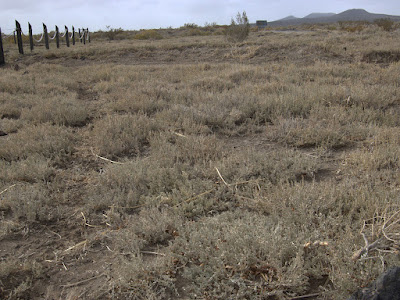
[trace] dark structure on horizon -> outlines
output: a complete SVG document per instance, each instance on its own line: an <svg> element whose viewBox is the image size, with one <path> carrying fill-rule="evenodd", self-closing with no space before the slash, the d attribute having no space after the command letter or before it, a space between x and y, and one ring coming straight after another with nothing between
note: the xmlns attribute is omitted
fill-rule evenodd
<svg viewBox="0 0 400 300"><path fill-rule="evenodd" d="M260 29L268 27L267 26L267 21L265 20L257 20L256 22L256 26Z"/></svg>

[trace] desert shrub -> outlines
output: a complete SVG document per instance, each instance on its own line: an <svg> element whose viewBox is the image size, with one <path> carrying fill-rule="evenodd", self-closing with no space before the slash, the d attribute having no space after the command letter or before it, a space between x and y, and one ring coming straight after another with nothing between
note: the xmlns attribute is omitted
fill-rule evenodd
<svg viewBox="0 0 400 300"><path fill-rule="evenodd" d="M289 181L295 181L303 177L307 178L312 178L314 174L318 169L316 160L306 156L296 151L289 149L271 153L267 155L263 152L252 149L243 150L238 153L233 153L222 160L217 164L226 181L231 183L247 181L259 181L267 184L271 183L276 184Z"/></svg>
<svg viewBox="0 0 400 300"><path fill-rule="evenodd" d="M0 119L20 119L23 108L28 108L32 107L32 104L38 100L40 100L40 98L33 95L27 95L21 94L17 96L17 95L5 93L1 93L0 96Z"/></svg>
<svg viewBox="0 0 400 300"><path fill-rule="evenodd" d="M194 82L192 85L193 88L198 89L204 92L208 91L211 92L217 93L221 93L227 90L233 89L236 86L230 82L226 80L221 79L211 77L213 78L206 78L200 79Z"/></svg>
<svg viewBox="0 0 400 300"><path fill-rule="evenodd" d="M379 27L386 31L392 31L392 30L394 26L394 21L389 19L381 18L383 19L380 19L374 20L374 24L375 24Z"/></svg>
<svg viewBox="0 0 400 300"><path fill-rule="evenodd" d="M88 205L89 210L97 211L111 206L120 207L124 210L144 205L157 206L161 204L175 205L193 196L211 188L217 175L211 164L221 158L223 154L221 145L215 137L184 137L171 134L164 136L154 135L150 141L150 152L148 157L144 159L138 158L134 161L128 162L122 165L114 165L106 167L103 173L98 176L99 185L89 186L87 191ZM100 199L97 195L103 195Z"/></svg>
<svg viewBox="0 0 400 300"><path fill-rule="evenodd" d="M363 31L370 23L367 21L339 21L340 30L349 32L351 33Z"/></svg>
<svg viewBox="0 0 400 300"><path fill-rule="evenodd" d="M189 29L187 33L188 36L204 36L211 35L211 32L203 29L197 28L191 28L193 29Z"/></svg>
<svg viewBox="0 0 400 300"><path fill-rule="evenodd" d="M110 40L118 39L116 38L123 33L123 29L121 28L115 29L117 28L111 28L111 26L106 26L107 30L105 33L105 36Z"/></svg>
<svg viewBox="0 0 400 300"><path fill-rule="evenodd" d="M349 154L345 159L342 169L345 173L358 178L363 181L372 182L377 182L374 184L381 184L383 183L390 184L399 180L400 160L400 150L399 152L400 137L397 131L390 128L374 128L374 134L366 142L365 146L358 149Z"/></svg>
<svg viewBox="0 0 400 300"><path fill-rule="evenodd" d="M70 130L64 127L49 125L51 124L41 124L39 125L29 125L22 128L15 134L2 141L2 147L0 147L0 159L3 159L7 161L13 161L21 159L25 159L34 154L37 154L50 159L61 159L69 155L74 152L75 144L77 140Z"/></svg>
<svg viewBox="0 0 400 300"><path fill-rule="evenodd" d="M370 63L392 63L400 61L400 51L378 51L374 50L363 54L362 61ZM377 104L376 102L373 103Z"/></svg>
<svg viewBox="0 0 400 300"><path fill-rule="evenodd" d="M163 37L157 30L153 29L149 30L145 30L138 33L134 36L134 39L142 40L146 40L150 39L157 40L163 39Z"/></svg>
<svg viewBox="0 0 400 300"><path fill-rule="evenodd" d="M106 106L112 111L120 113L136 113L143 114L148 116L152 116L156 113L169 108L170 105L167 100L162 97L155 97L151 94L149 95L145 92L140 92L136 91L126 95L125 97L119 97L119 98L109 102Z"/></svg>
<svg viewBox="0 0 400 300"><path fill-rule="evenodd" d="M46 182L50 181L55 174L55 168L51 164L50 159L34 154L25 159L18 161L8 162L0 160L0 168L2 171L0 174L0 180L7 181L11 183L16 181L20 181L33 183L43 181L41 182Z"/></svg>
<svg viewBox="0 0 400 300"><path fill-rule="evenodd" d="M150 150L151 156L158 159L158 163L162 166L172 166L178 163L196 167L198 166L207 168L211 162L217 161L223 157L225 152L223 149L221 141L216 137L212 135L195 135L179 136L179 133L172 133L158 136L154 136L150 141ZM167 155L167 159L160 159L163 155Z"/></svg>
<svg viewBox="0 0 400 300"><path fill-rule="evenodd" d="M157 121L161 123L168 124L170 128L179 129L181 133L186 134L209 134L213 132L204 124L197 119L197 112L192 108L188 106L180 104L172 104L169 109L161 111L154 116Z"/></svg>
<svg viewBox="0 0 400 300"><path fill-rule="evenodd" d="M220 299L247 298L277 295L282 292L282 285L286 291L299 292L304 291L306 284L306 280L301 271L302 264L300 243L301 235L296 235L296 230L290 230L292 225L281 227L271 218L264 215L245 212L229 211L214 217L206 217L197 222L190 222L179 230L179 234L169 248L175 260L178 267L184 266L180 275L184 280L185 284L184 289L191 297L202 297Z"/></svg>
<svg viewBox="0 0 400 300"><path fill-rule="evenodd" d="M144 153L146 146L148 145L151 134L160 130L160 127L151 119L143 115L135 115L130 114L126 115L108 115L102 119L95 121L93 131L94 146L98 150L100 155L104 155L110 158L117 158L123 156L135 156Z"/></svg>
<svg viewBox="0 0 400 300"><path fill-rule="evenodd" d="M365 140L369 135L368 125L364 125L362 122L373 124L378 117L375 115L370 115L366 112L357 109L350 113L346 109L339 107L325 107L317 105L310 110L310 114L308 118L285 118L279 117L272 122L276 125L276 130L270 132L270 136L274 139L281 142L298 147L321 147L333 149L337 149L351 145L355 142Z"/></svg>
<svg viewBox="0 0 400 300"><path fill-rule="evenodd" d="M197 24L193 23L185 23L183 27L184 28L186 28L195 29L199 27Z"/></svg>
<svg viewBox="0 0 400 300"><path fill-rule="evenodd" d="M213 182L207 182L200 178L190 178L187 172L190 167L177 164L174 166L162 166L148 160L140 160L135 162L126 164L119 166L111 166L105 169L104 173L98 179L100 185L88 186L87 191L87 205L89 212L93 211L95 212L114 207L118 210L132 212L143 206L157 206L163 203L174 205L194 195L210 188Z"/></svg>
<svg viewBox="0 0 400 300"><path fill-rule="evenodd" d="M307 248L303 249L311 252L304 269L307 276L328 275L334 287L335 291L345 294L367 283L381 272L381 260L377 257L373 260L361 260L355 264L351 259L352 253L364 246L364 241L359 233L365 219L369 219L376 212L376 208L391 203L398 206L400 198L393 191L389 191L383 186L376 186L369 181L362 184L356 183L352 180L347 180L339 183L327 181L319 184L299 184L278 186L268 190L267 196L259 200L259 212L263 211L279 218L288 219L281 224L291 224L299 228L305 224L309 224L297 233L303 237L304 241L320 241L327 241L327 247ZM393 264L396 260L395 254L389 255L383 259L388 263ZM359 274L356 277L350 274ZM316 255L315 259L311 255ZM317 258L320 262L316 263Z"/></svg>
<svg viewBox="0 0 400 300"><path fill-rule="evenodd" d="M161 257L156 257L153 259L147 260L146 254L140 253L129 258L121 258L119 262L120 267L115 269L116 282L119 287L119 291L125 299L141 300L142 299L167 299L173 297L178 296L177 289L175 286L176 280L168 274L173 270L173 265L172 260Z"/></svg>
<svg viewBox="0 0 400 300"><path fill-rule="evenodd" d="M80 102L72 97L72 95L67 95L65 96L61 96L49 98L45 98L35 102L30 109L23 109L22 114L22 119L28 120L31 123L36 124L49 122L55 125L74 126L80 126L85 125L89 117L89 114L85 104Z"/></svg>
<svg viewBox="0 0 400 300"><path fill-rule="evenodd" d="M235 20L232 17L231 24L231 25L226 28L225 33L226 38L227 36L228 41L236 43L242 42L249 36L250 30L250 26L248 18L246 12L244 11L241 15L238 11L238 13Z"/></svg>
<svg viewBox="0 0 400 300"><path fill-rule="evenodd" d="M18 131L24 124L24 122L20 120L16 119L10 119L7 118L0 120L0 129L5 132L8 133L14 133Z"/></svg>
<svg viewBox="0 0 400 300"><path fill-rule="evenodd" d="M10 102L3 104L0 107L0 118L3 119L5 118L10 119L19 119L21 115L21 107L19 103L15 103Z"/></svg>
<svg viewBox="0 0 400 300"><path fill-rule="evenodd" d="M53 204L54 202L49 193L49 190L44 183L36 183L31 185L19 184L13 187L12 192L5 193L2 197L2 200L0 210L10 212L13 218L20 221L29 223L38 222L46 222L51 221L58 217L58 210Z"/></svg>
<svg viewBox="0 0 400 300"><path fill-rule="evenodd" d="M176 213L173 209L164 207L165 208L145 208L137 215L129 217L125 222L125 228L119 233L117 241L118 241L117 247L122 251L126 253L137 253L141 250L162 246L168 246L168 242L172 240L177 236L178 232L183 225L184 218Z"/></svg>
<svg viewBox="0 0 400 300"><path fill-rule="evenodd" d="M193 140L172 143L157 139L152 141L152 147L163 146L150 154L147 159L140 159L121 165L108 166L104 169L104 173L98 176L99 185L89 186L87 190L88 206L89 211L98 211L112 206L123 211L132 211L144 205L149 206L157 206L161 204L175 205L193 196L211 188L216 177L215 171L211 174L210 160L220 156L212 146L212 141L192 144Z"/></svg>

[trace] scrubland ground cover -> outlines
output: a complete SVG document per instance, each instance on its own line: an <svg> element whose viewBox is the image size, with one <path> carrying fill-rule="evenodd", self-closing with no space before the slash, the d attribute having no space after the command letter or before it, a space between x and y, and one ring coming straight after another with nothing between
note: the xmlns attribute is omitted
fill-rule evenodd
<svg viewBox="0 0 400 300"><path fill-rule="evenodd" d="M314 27L308 31L256 31L243 43L231 45L220 35L196 36L176 36L152 40L93 40L91 44L46 51L38 47L33 54L18 56L13 46L5 44L8 66L0 69L0 130L9 134L0 138L0 298L11 299L293 299L305 295L315 299L344 299L357 289L366 285L386 268L399 263L400 175L400 33L370 26L356 32ZM367 250L365 239L370 243L380 241Z"/></svg>

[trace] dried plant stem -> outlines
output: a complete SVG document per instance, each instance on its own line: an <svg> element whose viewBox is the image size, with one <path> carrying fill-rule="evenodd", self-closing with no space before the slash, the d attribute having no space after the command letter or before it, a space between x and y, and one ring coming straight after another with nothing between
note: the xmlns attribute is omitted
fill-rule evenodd
<svg viewBox="0 0 400 300"><path fill-rule="evenodd" d="M378 247L379 244L382 240L382 238L379 239L370 244L364 233L361 233L363 237L365 242L365 246L361 249L354 253L352 257L353 260L357 260L362 256L372 250Z"/></svg>
<svg viewBox="0 0 400 300"><path fill-rule="evenodd" d="M17 185L15 184L12 185L0 192L0 196L2 194L11 188Z"/></svg>
<svg viewBox="0 0 400 300"><path fill-rule="evenodd" d="M94 152L92 148L91 150L92 154L96 157L105 161L115 164L123 165L124 163L119 162L108 159L99 155L95 153Z"/></svg>
<svg viewBox="0 0 400 300"><path fill-rule="evenodd" d="M320 293L312 293L314 294L310 294L299 296L293 297L289 299L291 300L305 299L307 298L316 297L320 295Z"/></svg>
<svg viewBox="0 0 400 300"><path fill-rule="evenodd" d="M85 240L81 242L73 246L72 246L65 250L65 252L69 251L75 248L77 248L81 246L85 246L87 242L87 240Z"/></svg>
<svg viewBox="0 0 400 300"><path fill-rule="evenodd" d="M198 198L204 195L206 195L214 191L216 189L214 188L211 189L199 194L187 199L182 202L179 203L175 206L179 206L180 204L189 202Z"/></svg>
<svg viewBox="0 0 400 300"><path fill-rule="evenodd" d="M99 275L94 277L89 278L84 280L69 284L63 285L61 285L61 287L66 288L74 287L84 283L88 282L92 280L94 280L106 275L106 274L103 273Z"/></svg>
<svg viewBox="0 0 400 300"><path fill-rule="evenodd" d="M217 167L215 167L216 170L223 183L228 187L230 186L224 179L221 174Z"/></svg>
<svg viewBox="0 0 400 300"><path fill-rule="evenodd" d="M178 136L183 138L187 138L188 137L182 134L177 132L174 132L172 133Z"/></svg>
<svg viewBox="0 0 400 300"><path fill-rule="evenodd" d="M166 256L165 254L157 252L149 251L139 251L144 254L149 254L162 256Z"/></svg>

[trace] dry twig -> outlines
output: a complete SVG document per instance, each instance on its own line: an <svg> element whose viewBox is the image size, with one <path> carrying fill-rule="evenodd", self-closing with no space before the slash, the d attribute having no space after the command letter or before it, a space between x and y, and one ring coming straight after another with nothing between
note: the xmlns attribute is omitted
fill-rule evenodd
<svg viewBox="0 0 400 300"><path fill-rule="evenodd" d="M182 134L177 132L174 132L172 133L178 136L183 138L187 138L188 137Z"/></svg>
<svg viewBox="0 0 400 300"><path fill-rule="evenodd" d="M95 153L94 152L92 148L91 147L91 151L94 156L105 161L115 164L118 164L123 165L124 163L119 162L108 159L99 155Z"/></svg>
<svg viewBox="0 0 400 300"><path fill-rule="evenodd" d="M157 252L149 251L140 251L141 253L146 254L157 255L162 256L166 256L165 254Z"/></svg>
<svg viewBox="0 0 400 300"><path fill-rule="evenodd" d="M107 274L103 273L99 275L94 277L89 278L84 280L69 284L63 285L61 285L61 287L66 288L68 288L80 285L81 284L88 282L92 280L94 280L106 275Z"/></svg>
<svg viewBox="0 0 400 300"><path fill-rule="evenodd" d="M11 188L17 185L15 184L12 185L0 192L0 195L4 193Z"/></svg>
<svg viewBox="0 0 400 300"><path fill-rule="evenodd" d="M87 243L87 240L85 240L81 242L73 246L72 246L65 250L65 252L69 251L75 248L77 248L81 246L84 246L85 247Z"/></svg>
<svg viewBox="0 0 400 300"><path fill-rule="evenodd" d="M225 181L217 167L215 167L216 170L223 183L228 187L230 187L230 185Z"/></svg>
<svg viewBox="0 0 400 300"><path fill-rule="evenodd" d="M353 260L357 260L368 255L369 251L375 250L381 253L398 253L400 248L400 212L399 207L388 206L384 209L382 215L376 212L373 218L364 221L363 227L360 233L364 239L365 245L363 248L355 252L352 257ZM374 240L371 244L369 241L368 236L370 240Z"/></svg>

